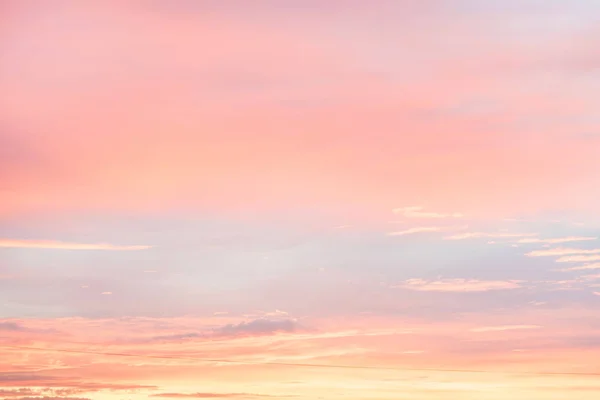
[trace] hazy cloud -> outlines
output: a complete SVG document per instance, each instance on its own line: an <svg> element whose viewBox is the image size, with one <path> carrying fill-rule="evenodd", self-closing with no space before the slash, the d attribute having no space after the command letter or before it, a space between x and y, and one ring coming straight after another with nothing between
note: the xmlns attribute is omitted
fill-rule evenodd
<svg viewBox="0 0 600 400"><path fill-rule="evenodd" d="M45 240L26 240L4 239L0 239L0 248L7 248L38 249L76 250L98 250L121 251L133 251L149 249L152 246L143 245L125 246L115 245L107 243L78 243L57 241Z"/></svg>
<svg viewBox="0 0 600 400"><path fill-rule="evenodd" d="M419 291L455 292L481 292L497 290L503 290L516 289L521 287L521 281L488 281L472 279L446 279L431 281L420 279L409 279L398 285L392 286L395 288L400 288Z"/></svg>
<svg viewBox="0 0 600 400"><path fill-rule="evenodd" d="M443 239L448 240L461 240L475 238L509 238L528 237L537 236L537 233L513 233L499 232L495 233L477 232L467 232L460 234L456 235L448 236Z"/></svg>
<svg viewBox="0 0 600 400"><path fill-rule="evenodd" d="M525 330L538 329L542 326L534 325L505 325L503 326L495 326L483 327L475 328L471 329L471 332L479 332L477 333L486 332L502 331L515 330Z"/></svg>
<svg viewBox="0 0 600 400"><path fill-rule="evenodd" d="M583 241L589 241L599 239L596 237L582 237L568 236L570 237L554 238L548 238L544 239L540 238L528 238L520 239L517 243L537 243L554 244L574 242Z"/></svg>
<svg viewBox="0 0 600 400"><path fill-rule="evenodd" d="M460 213L445 213L429 212L423 211L423 207L419 206L411 206L409 207L405 207L397 208L393 209L393 213L401 215L407 218L418 218L429 219L452 218L461 218L465 216Z"/></svg>
<svg viewBox="0 0 600 400"><path fill-rule="evenodd" d="M553 248L555 249L540 250L532 251L526 254L526 256L533 257L557 256L561 256L577 254L600 254L600 249L591 249L589 250L585 249L563 248Z"/></svg>

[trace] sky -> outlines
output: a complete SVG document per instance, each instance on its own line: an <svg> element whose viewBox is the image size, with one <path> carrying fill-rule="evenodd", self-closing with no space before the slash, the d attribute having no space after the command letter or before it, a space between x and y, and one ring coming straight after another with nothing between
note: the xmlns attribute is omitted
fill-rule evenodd
<svg viewBox="0 0 600 400"><path fill-rule="evenodd" d="M597 399L600 394L600 68L600 2L589 0L325 0L46 0L0 0L0 369L0 400L283 399L314 400Z"/></svg>

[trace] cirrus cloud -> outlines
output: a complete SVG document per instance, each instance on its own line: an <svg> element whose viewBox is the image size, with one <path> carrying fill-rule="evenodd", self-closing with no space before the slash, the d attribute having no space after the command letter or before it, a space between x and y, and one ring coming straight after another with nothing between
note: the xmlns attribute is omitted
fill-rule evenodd
<svg viewBox="0 0 600 400"><path fill-rule="evenodd" d="M478 280L476 279L445 279L429 281L421 279L410 279L392 287L420 291L447 292L482 292L498 290L504 290L517 289L522 287L522 281L513 280L505 281Z"/></svg>

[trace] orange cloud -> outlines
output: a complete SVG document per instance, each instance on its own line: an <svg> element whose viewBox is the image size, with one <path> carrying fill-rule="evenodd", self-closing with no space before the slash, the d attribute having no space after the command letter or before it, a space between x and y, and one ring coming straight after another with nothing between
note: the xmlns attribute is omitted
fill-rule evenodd
<svg viewBox="0 0 600 400"><path fill-rule="evenodd" d="M141 245L129 245L125 246L121 245L115 245L107 243L95 243L91 244L87 243L79 243L43 240L26 240L4 239L0 239L0 247L7 248L36 249L76 250L96 250L119 251L132 251L145 250L151 248L151 246Z"/></svg>

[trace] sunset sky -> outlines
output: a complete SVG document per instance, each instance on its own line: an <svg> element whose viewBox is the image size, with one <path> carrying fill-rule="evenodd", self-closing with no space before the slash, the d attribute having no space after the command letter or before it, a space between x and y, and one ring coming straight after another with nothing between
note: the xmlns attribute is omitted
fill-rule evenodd
<svg viewBox="0 0 600 400"><path fill-rule="evenodd" d="M600 0L0 0L0 400L282 399L315 400L593 400L600 394Z"/></svg>

